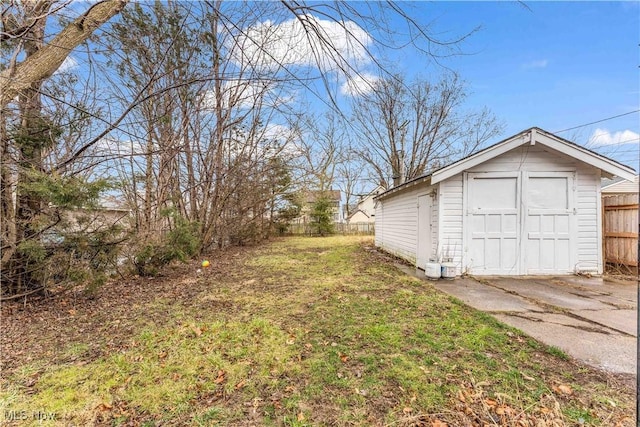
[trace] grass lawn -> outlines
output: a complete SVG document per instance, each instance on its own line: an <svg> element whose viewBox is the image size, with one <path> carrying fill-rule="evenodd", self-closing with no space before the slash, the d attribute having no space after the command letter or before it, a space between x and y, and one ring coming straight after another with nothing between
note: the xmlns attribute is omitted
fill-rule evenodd
<svg viewBox="0 0 640 427"><path fill-rule="evenodd" d="M435 290L429 283L406 276L395 267L392 259L374 250L370 238L354 237L286 238L255 248L235 249L210 257L212 267L198 273L199 262L176 266L160 278L124 280L105 286L92 298L72 294L32 306L4 305L2 315L0 418L7 425L203 425L263 425L514 426L558 426L571 425L634 426L634 391L614 377L576 363L556 349L550 348Z"/></svg>

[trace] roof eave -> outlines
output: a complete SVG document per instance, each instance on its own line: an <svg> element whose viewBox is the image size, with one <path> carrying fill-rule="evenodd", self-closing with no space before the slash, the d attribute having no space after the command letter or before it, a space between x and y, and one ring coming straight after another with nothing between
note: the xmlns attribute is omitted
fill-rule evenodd
<svg viewBox="0 0 640 427"><path fill-rule="evenodd" d="M392 188L374 197L374 201L382 200L393 194L395 194L411 188L418 184L426 182L429 183L426 185L431 185L431 175L425 175L415 178L400 185Z"/></svg>
<svg viewBox="0 0 640 427"><path fill-rule="evenodd" d="M562 139L539 128L530 128L510 138L468 157L436 171L432 175L431 183L435 184L451 177L520 146L527 144L533 145L540 143L552 149L567 155L601 170L605 177L618 176L628 181L633 181L635 177L635 171L631 168L621 164L571 142Z"/></svg>
<svg viewBox="0 0 640 427"><path fill-rule="evenodd" d="M568 143L559 138L544 131L538 130L539 137L538 141L547 146L555 150L571 156L604 172L603 176L610 178L616 176L620 177L628 181L634 181L636 174L634 169L628 166L623 165L613 160L573 143Z"/></svg>
<svg viewBox="0 0 640 427"><path fill-rule="evenodd" d="M432 175L431 183L436 184L455 175L480 164L490 159L502 154L528 142L526 137L533 129L529 129L499 143L482 150L475 154L458 161L450 165L435 171Z"/></svg>

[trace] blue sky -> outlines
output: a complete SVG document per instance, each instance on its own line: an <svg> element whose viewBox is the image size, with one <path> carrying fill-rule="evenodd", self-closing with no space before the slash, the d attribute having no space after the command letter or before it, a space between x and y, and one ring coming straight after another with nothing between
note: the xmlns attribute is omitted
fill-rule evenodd
<svg viewBox="0 0 640 427"><path fill-rule="evenodd" d="M448 68L456 71L467 83L471 94L467 101L470 109L489 108L505 126L503 134L493 143L533 126L537 126L605 154L638 170L639 164L640 112L586 126L582 125L640 109L640 2L632 2L516 2L423 2L399 3L416 21L428 26L431 33L440 39L455 38L477 28L481 28L459 45L463 54L440 59L440 66L407 46L399 50L382 49L370 44L367 31L375 32L380 22L370 23L370 28L351 28L351 34L374 51L378 60L392 65L392 71L421 76L437 81ZM285 13L276 16L251 35L259 42L262 34L277 34L276 40L270 43L269 59L291 64L293 69L302 73L311 69L310 75L329 74L327 64L313 66L315 57L311 48L300 41L306 39L293 16ZM366 59L357 42L351 45L340 37L345 31L326 20L323 28L349 63L356 64L363 77L377 75L373 62ZM378 3L353 2L347 4L366 13L382 4ZM401 33L407 24L397 17L389 20L390 28ZM335 76L338 86L344 89L345 77ZM242 52L251 52L252 44L245 41ZM327 109L316 97L314 109ZM395 44L405 43L400 33ZM341 93L342 99L348 101L349 95ZM579 128L564 132L558 132L575 126ZM358 25L366 25L366 20L361 20ZM298 94L289 94L293 100ZM375 38L381 35L370 33ZM322 97L322 88L317 92Z"/></svg>
<svg viewBox="0 0 640 427"><path fill-rule="evenodd" d="M640 87L640 8L638 2L526 2L527 7L515 2L417 2L408 5L425 20L436 20L432 28L444 36L462 34L480 25L480 30L469 37L461 46L465 54L444 59L442 64L455 70L467 81L472 92L469 102L470 106L490 108L506 125L503 138L532 126L538 126L554 132L640 109ZM640 112L557 134L595 149L633 167L638 170L638 134L640 130ZM405 72L437 75L439 66L415 66L411 52L398 53L398 62ZM615 144L615 141L631 141L625 144Z"/></svg>

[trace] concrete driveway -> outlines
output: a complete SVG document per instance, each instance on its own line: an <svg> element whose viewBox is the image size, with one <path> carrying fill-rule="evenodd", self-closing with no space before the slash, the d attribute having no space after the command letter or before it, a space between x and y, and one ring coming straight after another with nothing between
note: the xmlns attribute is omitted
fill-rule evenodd
<svg viewBox="0 0 640 427"><path fill-rule="evenodd" d="M436 288L457 298L471 306L489 313L501 321L519 329L542 342L559 348L569 355L587 364L610 372L636 374L636 321L637 299L636 282L615 282L597 278L584 278L576 276L562 277L537 277L517 278L507 277L459 278L452 281L438 280L433 282Z"/></svg>

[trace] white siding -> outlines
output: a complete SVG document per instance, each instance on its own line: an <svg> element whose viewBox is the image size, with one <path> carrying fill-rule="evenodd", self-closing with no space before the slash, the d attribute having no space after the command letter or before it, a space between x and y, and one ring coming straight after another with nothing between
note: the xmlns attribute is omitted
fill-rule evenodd
<svg viewBox="0 0 640 427"><path fill-rule="evenodd" d="M431 253L431 258L441 262L441 255L439 252L439 238L440 234L439 223L439 208L441 197L441 195L438 189L439 185L436 186L430 188L434 192L434 196L431 207L431 221L432 225L431 232L432 230L431 237L432 246Z"/></svg>
<svg viewBox="0 0 640 427"><path fill-rule="evenodd" d="M639 179L636 175L634 182L624 180L613 184L608 185L602 188L602 193L605 194L628 193L639 193Z"/></svg>
<svg viewBox="0 0 640 427"><path fill-rule="evenodd" d="M440 203L439 220L439 238L438 253L441 260L451 257L456 266L458 275L462 272L463 230L463 183L462 174L458 174L440 183L439 199Z"/></svg>
<svg viewBox="0 0 640 427"><path fill-rule="evenodd" d="M528 171L571 171L576 169L577 160L555 151L539 144L535 145L526 145L510 151L468 170L470 172L497 172L504 171L509 172L525 170Z"/></svg>
<svg viewBox="0 0 640 427"><path fill-rule="evenodd" d="M600 171L585 167L580 167L577 171L577 207L578 217L577 256L576 271L598 273L602 273L601 226L600 191Z"/></svg>
<svg viewBox="0 0 640 427"><path fill-rule="evenodd" d="M376 207L375 220L375 242L377 246L390 253L415 264L417 247L417 196L431 193L433 187L418 186L401 193L379 201ZM437 196L432 202L432 240L434 246L432 256L435 256L435 248L437 241L437 213L434 220L434 211L437 211Z"/></svg>
<svg viewBox="0 0 640 427"><path fill-rule="evenodd" d="M349 217L347 222L350 224L367 223L373 223L374 221L374 217L368 217L367 214L361 211L358 211ZM373 214L373 209L372 212Z"/></svg>

